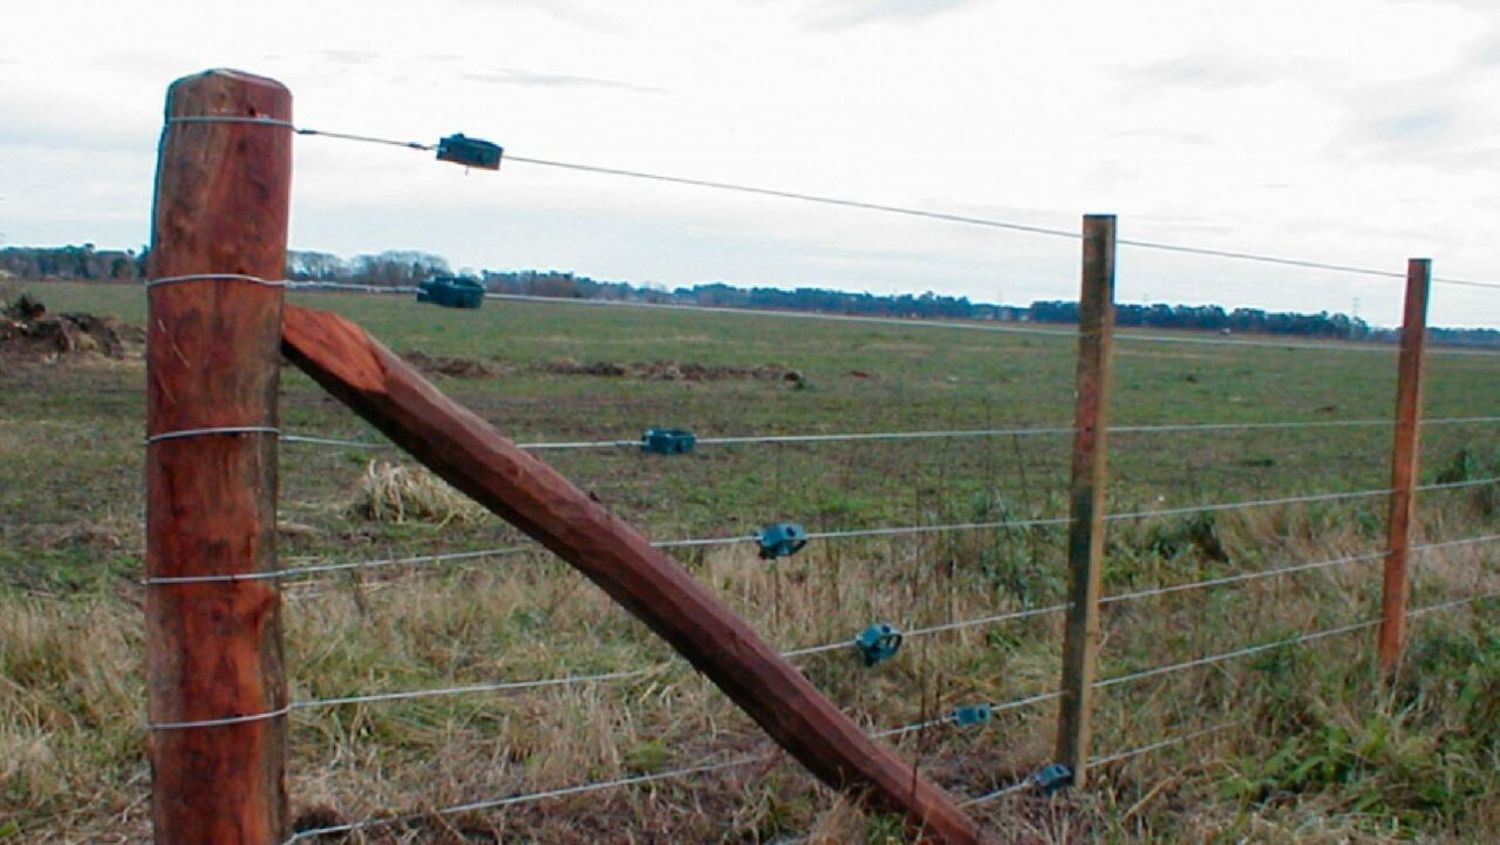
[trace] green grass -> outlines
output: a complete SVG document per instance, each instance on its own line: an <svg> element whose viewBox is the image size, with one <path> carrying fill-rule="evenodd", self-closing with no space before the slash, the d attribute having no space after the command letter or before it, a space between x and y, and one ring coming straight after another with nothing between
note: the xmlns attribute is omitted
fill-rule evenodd
<svg viewBox="0 0 1500 845"><path fill-rule="evenodd" d="M354 820L769 750L761 733L640 625L555 558L531 553L460 565L388 568L287 586L287 657L295 697L308 698L658 666L650 677L597 687L326 708L295 717L290 778L294 812ZM986 805L981 814L1008 838L1041 841L1382 841L1391 837L1484 842L1500 830L1494 702L1500 689L1500 635L1492 604L1422 619L1399 684L1389 691L1370 673L1370 631L1100 691L1095 746L1105 755L1230 720L1243 726L1105 767L1093 788L1050 801L1030 796ZM419 306L405 298L294 293L291 300L348 314L396 350L484 360L502 376L434 381L518 441L628 439L653 424L689 428L701 436L1067 426L1072 416L1073 341L1065 338L762 317L491 301L477 312ZM0 774L0 837L85 841L146 831L140 628L144 368L138 360L0 363ZM1067 437L1035 437L714 447L671 458L624 449L543 453L546 460L655 538L741 535L782 519L820 530L1062 516L1066 513ZM1062 529L1039 527L814 544L797 556L767 565L744 546L682 554L683 562L780 648L837 641L880 619L917 627L1057 602L1064 590ZM710 841L763 842L811 832L830 841L897 841L899 828L849 808L785 761L530 807L413 823L410 840L379 831L371 841L454 841L452 831L540 841ZM1118 342L1114 423L1314 421L1389 418L1393 404L1395 353L1151 343ZM1113 512L1386 486L1391 430L1385 427L1115 435L1109 495ZM1101 675L1106 677L1371 618L1378 605L1378 561L1107 607ZM1113 524L1104 583L1112 594L1369 551L1382 543L1385 500L1378 498ZM803 660L809 678L872 729L924 719L960 704L1049 690L1058 679L1059 619L1047 617L912 640L898 658L869 671L843 652ZM283 565L512 545L521 538L498 520L371 522L350 510L370 458L401 463L400 454L284 444L280 458ZM999 787L1050 759L1054 705L1001 713L985 729L917 732L898 744L946 788L971 796ZM1433 355L1425 393L1428 417L1492 416L1500 357ZM1500 474L1500 425L1426 427L1423 481L1480 479ZM1493 547L1475 544L1417 557L1418 605L1500 587ZM1493 485L1420 496L1423 540L1495 533L1500 496ZM802 379L678 381L554 374L549 363L781 365ZM282 426L291 432L375 439L369 429L293 369L283 369ZM30 288L51 308L146 319L140 287L39 283Z"/></svg>

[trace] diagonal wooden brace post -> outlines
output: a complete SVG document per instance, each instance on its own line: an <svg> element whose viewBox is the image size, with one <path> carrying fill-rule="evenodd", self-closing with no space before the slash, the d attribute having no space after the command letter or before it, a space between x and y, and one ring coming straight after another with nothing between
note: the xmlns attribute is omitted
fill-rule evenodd
<svg viewBox="0 0 1500 845"><path fill-rule="evenodd" d="M545 463L522 450L478 416L446 397L402 360L349 321L333 314L287 305L283 321L283 352L301 369L434 472L568 561L673 647L767 731L769 735L823 782L881 809L904 813L916 841L955 844L990 842L952 798L885 747L875 742L817 691L806 678L673 560Z"/></svg>

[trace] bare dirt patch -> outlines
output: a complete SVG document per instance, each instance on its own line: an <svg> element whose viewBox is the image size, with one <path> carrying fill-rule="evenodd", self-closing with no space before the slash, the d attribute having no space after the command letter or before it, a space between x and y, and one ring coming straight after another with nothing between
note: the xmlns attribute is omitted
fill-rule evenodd
<svg viewBox="0 0 1500 845"><path fill-rule="evenodd" d="M122 359L139 356L145 340L145 331L109 316L102 317L85 313L50 314L43 303L27 293L0 305L0 358L51 362L67 358L103 358Z"/></svg>
<svg viewBox="0 0 1500 845"><path fill-rule="evenodd" d="M401 353L401 357L424 373L450 376L460 378L491 378L509 374L511 369L492 361L454 356L432 355L418 351L406 351Z"/></svg>
<svg viewBox="0 0 1500 845"><path fill-rule="evenodd" d="M549 374L612 377L662 381L685 381L756 380L800 382L805 378L801 372L778 364L746 365L715 365L667 360L621 364L609 362L582 363L572 359L562 359L540 365L539 369Z"/></svg>

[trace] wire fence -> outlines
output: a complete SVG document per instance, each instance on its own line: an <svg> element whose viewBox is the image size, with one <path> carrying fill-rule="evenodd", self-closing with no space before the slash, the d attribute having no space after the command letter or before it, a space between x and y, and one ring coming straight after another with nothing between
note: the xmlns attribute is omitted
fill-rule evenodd
<svg viewBox="0 0 1500 845"><path fill-rule="evenodd" d="M148 723L152 731L211 729L347 706L397 703L449 696L537 692L577 686L640 681L683 668L679 661L635 668L396 690L374 690L296 700L263 713L227 713L213 718ZM743 755L718 754L692 765L475 800L417 813L381 816L296 831L284 844L407 824L418 819L489 810L694 777L776 761L777 753ZM717 181L510 155L507 162L666 183L1076 240L1080 233L1025 223ZM491 299L740 315L876 325L989 332L1079 340L1079 332L1028 326L604 300L563 300L514 294L489 293ZM833 443L947 441L962 439L1079 436L1079 427L1054 425L970 429L720 435L696 438L696 445L725 447ZM532 552L533 545L310 564L255 573L154 576L143 580L147 587L286 580L375 569L471 562ZM1116 523L1262 508L1298 506L1386 498L1414 491L1435 492L1500 485L1500 476L1419 484L1404 492L1393 487L1332 491L1106 513L1101 522ZM1091 689L1106 690L1366 631L1390 621L1384 617L1306 631L1181 660L1129 670L1091 681ZM1097 604L1106 608L1159 597L1309 573L1391 558L1391 548L1313 560L1304 560L1103 596ZM1077 516L1046 517L847 527L805 533L806 541L883 540L910 536L1078 527ZM1107 427L1108 433L1135 435L1390 428L1392 420L1352 419L1156 423ZM1059 687L972 706L869 732L876 739L896 739L928 730L988 723L993 716L1066 699L1070 693ZM1119 239L1120 246L1380 278L1407 278L1404 274L1352 265L1136 239ZM1051 603L938 622L909 619L895 630L906 639L1059 616L1079 609L1071 603ZM1394 346L1152 334L1122 331L1119 341L1278 349L1396 353ZM385 448L387 444L315 433L285 432L264 425L160 432L147 439L148 446L183 438L227 434L273 434L288 444L363 449ZM1245 719L1196 729L1124 750L1087 757L1089 766L1113 765L1246 725ZM258 117L171 118L172 122L208 121L262 123L291 129L298 134L432 151L434 145L311 129ZM766 542L763 533L727 533L651 541L656 549L696 549ZM419 288L295 281L272 282L239 276L237 280L276 285L295 290L411 294ZM536 452L641 448L644 438L522 443L521 448ZM1500 598L1500 591L1485 591L1404 611L1404 618L1415 619ZM781 651L790 660L840 651L861 654L860 635ZM1497 542L1499 533L1410 544L1415 554ZM974 807L1042 786L1030 776L964 801ZM1492 425L1500 416L1455 416L1422 420L1424 425ZM1496 290L1500 284L1469 279L1433 278L1435 283ZM1449 355L1500 355L1500 350L1442 350ZM174 277L148 281L151 286L201 279Z"/></svg>
<svg viewBox="0 0 1500 845"><path fill-rule="evenodd" d="M292 579L362 569L471 561L526 553L535 549L530 546L509 546L495 548L311 565L255 572L180 576L150 577L141 580L142 585L153 586ZM1065 526L1071 523L1071 517L1045 517L1029 519L1009 519L955 523L891 526L808 532L804 536L807 541L841 540L982 531L1011 530ZM1151 509L1107 514L1105 521L1117 522L1292 505L1322 503L1383 497L1391 494L1389 487L1225 502L1213 502L1166 509ZM763 540L763 533L661 540L650 543L656 549L676 549L758 544ZM1416 490L1435 491L1500 485L1500 476L1418 485Z"/></svg>
<svg viewBox="0 0 1500 845"><path fill-rule="evenodd" d="M370 819L297 831L282 844L400 824L435 815L442 816L515 805L691 777L769 762L777 757L773 753L743 756L724 761L706 762L665 771L582 783L457 804L421 813ZM1375 620L1320 631L1194 661L1171 665L1099 682L1097 686L1107 686L1174 672L1271 650L1303 645L1325 638L1367 629L1379 623ZM1091 757L1090 765L1099 766L1122 762L1247 725L1246 719L1238 719L1195 730L1122 751ZM1040 787L1035 779L1027 778L962 802L963 806L976 806ZM1500 597L1499 591L1439 603L1411 610L1409 616L1416 618ZM942 717L874 733L876 737L889 738L934 727L955 724L953 717ZM996 710L1017 708L1058 699L1062 692L1049 692L995 705Z"/></svg>
<svg viewBox="0 0 1500 845"><path fill-rule="evenodd" d="M726 181L693 178L634 170L506 154L505 161L543 167L754 195L991 228L1072 240L1080 239L1080 234L1075 231L986 217L973 216L756 186ZM1330 262L1137 239L1118 239L1117 244L1140 249L1170 252L1387 279L1404 279L1406 275L1394 271ZM437 148L432 144L290 126L298 134L385 145L430 152ZM1500 290L1500 282L1438 277L1432 281L1441 284Z"/></svg>
<svg viewBox="0 0 1500 845"><path fill-rule="evenodd" d="M743 435L733 436L694 436L694 446L727 446L840 443L882 441L900 442L934 440L1050 436L1072 436L1077 430L1070 426L1019 426L1001 428L910 431ZM1353 420L1294 420L1263 422L1173 423L1109 426L1109 434L1147 434L1245 432L1356 428L1391 428L1394 421L1387 419L1357 419ZM628 448L641 450L648 443L645 437L579 441L550 441L517 443L518 448L534 451L562 451ZM396 448L394 444L321 435L280 433L281 442L365 449ZM1423 420L1423 426L1475 425L1500 423L1498 416L1430 417Z"/></svg>
<svg viewBox="0 0 1500 845"><path fill-rule="evenodd" d="M1078 332L1064 328L1051 329L1005 323L873 316L745 307L715 306L614 299L588 299L488 292L483 295L487 300L602 308L634 309L882 326L891 327L966 331L1051 338L1068 341L1077 340ZM1249 339L1224 335L1206 336L1160 334L1131 328L1116 335L1118 342L1270 349L1293 352L1304 351L1372 353L1390 355L1397 351L1394 345L1350 340ZM370 285L326 282L287 282L292 290L346 290L369 292ZM1441 346L1430 350L1429 354L1449 356L1500 356L1500 349ZM408 294L417 289L405 286L392 286L381 292Z"/></svg>

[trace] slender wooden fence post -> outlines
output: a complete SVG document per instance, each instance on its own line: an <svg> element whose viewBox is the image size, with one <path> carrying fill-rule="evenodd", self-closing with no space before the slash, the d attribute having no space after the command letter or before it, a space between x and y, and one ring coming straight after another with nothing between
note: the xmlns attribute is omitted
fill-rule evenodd
<svg viewBox="0 0 1500 845"><path fill-rule="evenodd" d="M1387 554L1384 567L1381 622L1378 639L1379 665L1387 673L1394 670L1400 659L1406 638L1408 601L1410 590L1409 561L1412 525L1415 513L1415 490L1419 466L1420 415L1427 312L1431 275L1431 259L1409 259L1399 358L1388 531Z"/></svg>
<svg viewBox="0 0 1500 845"><path fill-rule="evenodd" d="M282 289L242 277L281 280L284 273L291 163L291 94L277 82L232 71L210 71L178 80L170 87L159 157L148 272L147 541L147 658L154 824L157 843L278 843L286 838L287 816L283 777L285 725L285 703L279 593L275 580L241 577L275 569L278 374Z"/></svg>
<svg viewBox="0 0 1500 845"><path fill-rule="evenodd" d="M1079 341L1076 376L1076 404L1070 499L1071 520L1068 539L1070 609L1066 620L1060 710L1056 750L1057 760L1072 769L1074 786L1086 785L1091 730L1092 694L1100 635L1099 606L1102 578L1107 457L1108 406L1111 393L1114 316L1115 222L1114 215L1087 215L1084 220L1082 250L1082 279L1079 312Z"/></svg>

